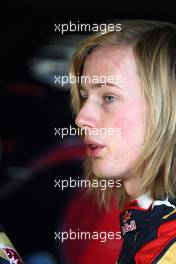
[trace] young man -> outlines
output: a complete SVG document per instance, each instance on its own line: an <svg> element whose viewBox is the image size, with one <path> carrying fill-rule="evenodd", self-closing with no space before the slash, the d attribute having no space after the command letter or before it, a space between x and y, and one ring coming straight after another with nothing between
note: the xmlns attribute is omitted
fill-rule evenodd
<svg viewBox="0 0 176 264"><path fill-rule="evenodd" d="M84 141L87 147L87 155L86 172L88 179L121 180L123 185L119 188L108 188L104 191L91 188L97 195L99 203L108 207L114 200L121 211L121 230L123 238L123 245L118 263L122 264L135 263L139 264L160 263L176 263L176 209L174 204L176 196L176 26L165 22L136 20L134 21L121 21L121 31L109 31L104 34L100 32L89 37L75 52L71 65L70 74L76 76L77 80L72 86L71 92L73 109L76 115L76 124L84 133ZM102 137L100 133L102 128L107 130L106 136Z"/></svg>

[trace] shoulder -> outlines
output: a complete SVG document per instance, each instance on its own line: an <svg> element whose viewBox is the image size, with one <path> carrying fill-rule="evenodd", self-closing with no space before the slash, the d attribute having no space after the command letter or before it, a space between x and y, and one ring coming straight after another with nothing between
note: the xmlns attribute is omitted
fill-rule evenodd
<svg viewBox="0 0 176 264"><path fill-rule="evenodd" d="M176 259L176 209L173 209L171 212L163 216L163 220L159 227L158 228L156 238L151 241L147 243L139 250L135 256L135 261L136 264L141 263L141 260L145 258L145 263L152 264L156 264L156 263L160 264L175 263Z"/></svg>

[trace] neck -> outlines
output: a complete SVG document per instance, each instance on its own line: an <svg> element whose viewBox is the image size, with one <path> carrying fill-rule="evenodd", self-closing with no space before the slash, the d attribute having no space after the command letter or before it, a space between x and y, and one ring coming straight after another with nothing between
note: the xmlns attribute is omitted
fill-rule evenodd
<svg viewBox="0 0 176 264"><path fill-rule="evenodd" d="M140 189L141 181L141 177L130 177L132 178L127 178L123 180L124 187L126 191L127 195L127 196L129 200L136 199L143 194L141 193Z"/></svg>

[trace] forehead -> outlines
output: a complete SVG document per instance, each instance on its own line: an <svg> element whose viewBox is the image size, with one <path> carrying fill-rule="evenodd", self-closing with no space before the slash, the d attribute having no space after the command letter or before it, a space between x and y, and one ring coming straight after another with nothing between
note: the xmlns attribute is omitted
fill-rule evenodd
<svg viewBox="0 0 176 264"><path fill-rule="evenodd" d="M137 73L137 68L135 59L132 47L128 46L111 46L107 47L99 47L91 53L88 56L85 61L83 69L83 75L102 75L115 74L119 74L122 78L125 74L125 76L129 76L133 75Z"/></svg>

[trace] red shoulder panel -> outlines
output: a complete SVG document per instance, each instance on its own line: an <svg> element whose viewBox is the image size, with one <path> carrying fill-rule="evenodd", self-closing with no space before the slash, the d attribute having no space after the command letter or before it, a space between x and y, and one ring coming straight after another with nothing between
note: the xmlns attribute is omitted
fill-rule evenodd
<svg viewBox="0 0 176 264"><path fill-rule="evenodd" d="M176 238L176 220L172 220L174 221L169 221L166 223L162 224L159 228L157 233L157 237L153 240L146 244L136 253L135 258L135 263L138 264L148 264L152 263L153 260L162 253L165 248L172 239Z"/></svg>

